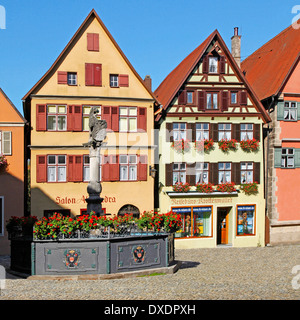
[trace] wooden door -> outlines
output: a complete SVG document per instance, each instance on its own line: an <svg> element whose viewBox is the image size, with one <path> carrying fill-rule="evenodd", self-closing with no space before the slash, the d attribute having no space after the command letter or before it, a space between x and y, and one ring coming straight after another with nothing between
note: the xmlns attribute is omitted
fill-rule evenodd
<svg viewBox="0 0 300 320"><path fill-rule="evenodd" d="M221 244L228 244L228 213L226 212L222 215L221 226Z"/></svg>

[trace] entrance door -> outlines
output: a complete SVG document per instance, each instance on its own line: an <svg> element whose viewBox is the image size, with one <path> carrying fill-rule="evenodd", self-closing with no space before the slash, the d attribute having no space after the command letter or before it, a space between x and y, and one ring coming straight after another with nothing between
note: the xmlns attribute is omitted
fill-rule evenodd
<svg viewBox="0 0 300 320"><path fill-rule="evenodd" d="M217 214L218 218L217 223L217 244L228 244L228 228L229 228L228 224L229 208L218 208Z"/></svg>

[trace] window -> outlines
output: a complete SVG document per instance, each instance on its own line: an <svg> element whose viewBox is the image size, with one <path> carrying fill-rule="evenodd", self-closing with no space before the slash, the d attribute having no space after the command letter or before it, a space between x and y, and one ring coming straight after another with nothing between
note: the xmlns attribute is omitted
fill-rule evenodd
<svg viewBox="0 0 300 320"><path fill-rule="evenodd" d="M196 184L199 183L208 183L208 172L209 174L208 167L208 163L196 163Z"/></svg>
<svg viewBox="0 0 300 320"><path fill-rule="evenodd" d="M110 75L110 87L119 87L119 76L117 75Z"/></svg>
<svg viewBox="0 0 300 320"><path fill-rule="evenodd" d="M178 182L186 183L186 164L184 163L174 163L173 166L173 185L174 185Z"/></svg>
<svg viewBox="0 0 300 320"><path fill-rule="evenodd" d="M241 184L253 183L253 163L249 162L251 163L241 163Z"/></svg>
<svg viewBox="0 0 300 320"><path fill-rule="evenodd" d="M137 179L137 156L135 155L120 155L120 181L136 181Z"/></svg>
<svg viewBox="0 0 300 320"><path fill-rule="evenodd" d="M231 163L219 163L218 166L219 172L219 176L218 180L219 184L230 183L231 181Z"/></svg>
<svg viewBox="0 0 300 320"><path fill-rule="evenodd" d="M209 139L209 124L207 123L196 123L196 141L207 140Z"/></svg>
<svg viewBox="0 0 300 320"><path fill-rule="evenodd" d="M207 93L207 109L218 109L218 93Z"/></svg>
<svg viewBox="0 0 300 320"><path fill-rule="evenodd" d="M231 104L237 104L237 99L238 95L237 92L231 92Z"/></svg>
<svg viewBox="0 0 300 320"><path fill-rule="evenodd" d="M218 58L216 57L209 57L209 73L218 73Z"/></svg>
<svg viewBox="0 0 300 320"><path fill-rule="evenodd" d="M224 140L231 140L231 124L218 124L218 139L219 141Z"/></svg>
<svg viewBox="0 0 300 320"><path fill-rule="evenodd" d="M68 85L77 85L77 73L72 72L68 72L67 75L67 81Z"/></svg>
<svg viewBox="0 0 300 320"><path fill-rule="evenodd" d="M11 155L12 153L12 132L8 131L0 131L0 154L7 155Z"/></svg>
<svg viewBox="0 0 300 320"><path fill-rule="evenodd" d="M237 206L237 236L252 235L256 234L255 233L254 227L255 215L255 206Z"/></svg>
<svg viewBox="0 0 300 320"><path fill-rule="evenodd" d="M292 148L282 148L281 163L281 167L284 168L294 168L294 149Z"/></svg>
<svg viewBox="0 0 300 320"><path fill-rule="evenodd" d="M173 131L174 141L177 141L186 140L186 123L173 123Z"/></svg>
<svg viewBox="0 0 300 320"><path fill-rule="evenodd" d="M212 237L212 207L182 207L180 208L171 208L174 213L180 214L182 222L182 229L178 231L174 234L176 238L193 237Z"/></svg>
<svg viewBox="0 0 300 320"><path fill-rule="evenodd" d="M83 106L83 131L89 131L89 115L91 110L91 106ZM99 111L98 116L97 114L97 119L101 120L101 106L97 106L97 107Z"/></svg>
<svg viewBox="0 0 300 320"><path fill-rule="evenodd" d="M122 132L137 132L137 108L135 107L120 107L119 110L119 131Z"/></svg>
<svg viewBox="0 0 300 320"><path fill-rule="evenodd" d="M284 102L284 120L287 121L297 121L297 103L295 102Z"/></svg>
<svg viewBox="0 0 300 320"><path fill-rule="evenodd" d="M66 182L66 156L64 155L48 155L47 160L47 181L50 182Z"/></svg>
<svg viewBox="0 0 300 320"><path fill-rule="evenodd" d="M84 155L83 158L83 181L85 182L89 182L90 180L90 160L89 155ZM100 160L99 177L99 181L102 181L102 159L100 155Z"/></svg>
<svg viewBox="0 0 300 320"><path fill-rule="evenodd" d="M194 94L193 92L187 92L187 103L189 104L193 104L194 100L193 98Z"/></svg>
<svg viewBox="0 0 300 320"><path fill-rule="evenodd" d="M63 105L48 105L47 108L47 129L50 131L65 131L67 128L67 107Z"/></svg>
<svg viewBox="0 0 300 320"><path fill-rule="evenodd" d="M253 124L241 124L240 127L240 135L241 141L251 139L249 140L253 139Z"/></svg>

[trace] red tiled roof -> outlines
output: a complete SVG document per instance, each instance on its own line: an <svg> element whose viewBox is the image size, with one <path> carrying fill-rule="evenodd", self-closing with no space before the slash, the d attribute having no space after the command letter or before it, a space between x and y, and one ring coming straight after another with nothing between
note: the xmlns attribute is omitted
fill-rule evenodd
<svg viewBox="0 0 300 320"><path fill-rule="evenodd" d="M273 95L277 95L284 84L290 72L298 59L300 50L300 29L294 29L292 24L291 25L261 47L241 63L241 69L245 74L246 78L256 93L260 100L263 100Z"/></svg>
<svg viewBox="0 0 300 320"><path fill-rule="evenodd" d="M168 105L174 97L174 96L178 91L186 79L186 75L190 74L198 61L201 58L207 47L217 32L216 29L206 40L191 53L171 72L154 92L154 94L159 101L163 106L163 107Z"/></svg>

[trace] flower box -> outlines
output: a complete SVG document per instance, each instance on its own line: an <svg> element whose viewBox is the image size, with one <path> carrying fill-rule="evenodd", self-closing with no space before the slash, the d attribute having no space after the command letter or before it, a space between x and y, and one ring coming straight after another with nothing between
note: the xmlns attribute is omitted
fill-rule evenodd
<svg viewBox="0 0 300 320"><path fill-rule="evenodd" d="M195 144L195 148L197 152L203 152L208 153L212 150L214 149L214 141L211 139L204 139L206 140L196 141Z"/></svg>
<svg viewBox="0 0 300 320"><path fill-rule="evenodd" d="M256 195L258 192L258 186L257 182L253 182L255 183L242 184L241 187L241 189L245 194L250 195Z"/></svg>
<svg viewBox="0 0 300 320"><path fill-rule="evenodd" d="M213 184L209 183L197 183L196 186L196 190L197 192L206 193L212 193L214 191L213 188Z"/></svg>
<svg viewBox="0 0 300 320"><path fill-rule="evenodd" d="M190 144L189 140L185 140L181 139L183 140L175 141L171 145L173 149L179 153L182 153L190 151Z"/></svg>
<svg viewBox="0 0 300 320"><path fill-rule="evenodd" d="M178 182L174 185L173 186L173 191L178 192L182 192L182 193L190 191L190 185L187 183Z"/></svg>
<svg viewBox="0 0 300 320"><path fill-rule="evenodd" d="M240 145L241 149L247 152L254 152L258 151L259 147L259 141L255 139L250 139L246 140L240 141Z"/></svg>
<svg viewBox="0 0 300 320"><path fill-rule="evenodd" d="M226 193L231 193L237 191L235 187L235 185L232 181L231 183L226 183L217 185L217 186L216 190L223 193L228 192Z"/></svg>
<svg viewBox="0 0 300 320"><path fill-rule="evenodd" d="M237 142L235 139L227 140L222 139L222 140L218 142L219 147L223 152L236 151L238 147Z"/></svg>

